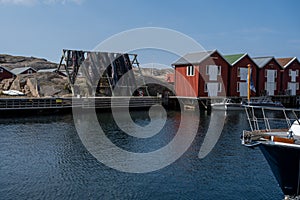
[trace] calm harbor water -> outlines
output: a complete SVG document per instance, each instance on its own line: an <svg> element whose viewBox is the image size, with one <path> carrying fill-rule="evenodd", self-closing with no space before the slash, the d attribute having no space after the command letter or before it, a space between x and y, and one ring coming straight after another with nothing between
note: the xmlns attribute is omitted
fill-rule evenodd
<svg viewBox="0 0 300 200"><path fill-rule="evenodd" d="M86 150L77 133L71 114L21 118L1 118L0 126L0 199L283 199L283 195L268 165L259 149L250 149L243 147L240 143L240 135L243 129L248 128L245 113L241 112L230 112L226 113L225 125L218 141L212 151L203 159L198 159L198 154L206 134L213 113L201 112L198 133L190 148L174 163L160 170L142 174L136 174L121 172L110 168L98 161ZM120 132L113 121L111 114L107 112L98 114L99 121L108 138L122 148L137 152L152 151L165 145L173 138L180 121L180 113L175 111L169 111L167 125L160 133L153 137L139 141ZM150 122L146 111L134 111L131 116L137 124L144 125Z"/></svg>

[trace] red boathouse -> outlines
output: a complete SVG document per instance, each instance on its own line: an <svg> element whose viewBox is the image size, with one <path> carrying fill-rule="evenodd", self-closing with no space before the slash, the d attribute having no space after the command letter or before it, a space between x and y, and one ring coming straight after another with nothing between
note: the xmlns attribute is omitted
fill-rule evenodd
<svg viewBox="0 0 300 200"><path fill-rule="evenodd" d="M257 65L259 70L258 71L258 75L257 77L258 79L256 91L259 96L268 95L272 96L281 94L281 75L280 75L282 68L280 64L278 63L274 57L255 57L257 58L252 58L253 60Z"/></svg>
<svg viewBox="0 0 300 200"><path fill-rule="evenodd" d="M291 58L278 58L276 59L278 62L282 67L283 68L282 79L281 84L282 82L282 88L281 88L285 95L300 95L300 91L299 87L300 79L299 73L300 69L300 65L299 60L295 57Z"/></svg>
<svg viewBox="0 0 300 200"><path fill-rule="evenodd" d="M255 89L251 89L251 97L256 96L257 75L258 67L256 64L246 52L245 54L241 54L225 55L224 58L231 64L229 78L228 95L232 97L246 97L248 93L248 86L247 82L248 76L248 64L252 65L251 66L251 76L253 85Z"/></svg>
<svg viewBox="0 0 300 200"><path fill-rule="evenodd" d="M230 65L217 50L212 51L192 53L189 53L180 58L174 63L172 64L175 68L175 91L177 96L188 97L208 97L227 96L228 81L229 69ZM191 87L187 87L185 83L187 81Z"/></svg>

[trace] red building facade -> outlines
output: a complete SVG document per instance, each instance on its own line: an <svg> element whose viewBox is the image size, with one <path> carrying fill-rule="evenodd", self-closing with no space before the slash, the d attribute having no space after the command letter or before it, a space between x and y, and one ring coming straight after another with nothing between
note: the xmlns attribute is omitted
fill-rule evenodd
<svg viewBox="0 0 300 200"><path fill-rule="evenodd" d="M230 65L217 50L212 51L193 53L187 54L174 63L175 69L175 91L177 96L192 97L208 97L227 96L228 81L229 69ZM190 87L186 86L187 83Z"/></svg>
<svg viewBox="0 0 300 200"><path fill-rule="evenodd" d="M281 88L284 94L289 95L300 95L300 91L299 87L300 79L299 70L300 72L300 65L299 60L295 57L291 58L280 58L276 59L283 69L282 71L282 75Z"/></svg>
<svg viewBox="0 0 300 200"><path fill-rule="evenodd" d="M257 77L258 67L248 54L235 54L231 55L225 55L224 58L231 64L229 76L228 92L228 96L235 97L246 97L248 94L248 85L247 81L248 77L248 64L252 65L251 66L251 79L253 86L255 89L250 90L251 92L251 97L256 96Z"/></svg>
<svg viewBox="0 0 300 200"><path fill-rule="evenodd" d="M15 77L14 76L14 75L11 71L4 67L0 66L0 81L4 80L2 79L7 79Z"/></svg>
<svg viewBox="0 0 300 200"><path fill-rule="evenodd" d="M282 68L280 64L278 63L274 57L255 57L257 58L253 58L253 60L257 65L259 69L258 71L257 80L258 78L257 85L257 93L259 96L270 95L270 96L277 95L281 94L281 74Z"/></svg>

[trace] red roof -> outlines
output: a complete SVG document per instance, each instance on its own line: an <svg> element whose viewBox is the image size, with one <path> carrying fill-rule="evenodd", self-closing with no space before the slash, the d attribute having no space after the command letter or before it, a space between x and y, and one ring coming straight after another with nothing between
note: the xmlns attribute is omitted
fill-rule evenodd
<svg viewBox="0 0 300 200"><path fill-rule="evenodd" d="M276 58L277 62L283 67L284 67L291 62L294 58L295 57L290 57L292 58Z"/></svg>

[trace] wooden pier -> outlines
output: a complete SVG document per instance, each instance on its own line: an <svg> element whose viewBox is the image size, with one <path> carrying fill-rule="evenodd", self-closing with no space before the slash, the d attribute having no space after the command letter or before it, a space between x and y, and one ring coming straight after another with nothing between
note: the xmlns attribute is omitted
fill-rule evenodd
<svg viewBox="0 0 300 200"><path fill-rule="evenodd" d="M167 100L163 100L168 102L164 103L169 106L168 107L168 108L173 109L180 109L180 104L184 104L183 105L188 108L191 108L197 104L195 104L196 102L199 106L200 110L210 110L212 101L220 101L225 98L229 98L233 100L235 102L240 102L244 99L241 97L197 97L199 98L191 97L183 97L169 96ZM275 102L281 102L285 107L290 108L299 108L300 106L300 96L299 96L298 96L276 95L278 96L270 96L271 100Z"/></svg>
<svg viewBox="0 0 300 200"><path fill-rule="evenodd" d="M209 110L212 99L210 98L182 98L174 96L163 97L157 96L158 97L150 96L139 97L127 96L121 96L119 97L100 97L58 98L22 98L24 97L16 98L0 98L0 112L7 112L5 113L24 111L28 112L33 111L60 111L67 110L71 111L74 107L78 108L87 109L110 109L113 107L124 108L141 109L145 109L150 107L154 105L162 105L166 108L172 110L176 110L180 109L180 104L186 105L190 108L198 104L201 110ZM299 107L300 100L300 96L273 96L272 100L281 102L287 107L291 107L295 108ZM235 101L239 101L241 99L235 99Z"/></svg>
<svg viewBox="0 0 300 200"><path fill-rule="evenodd" d="M74 107L85 108L91 108L108 109L112 107L125 107L140 108L149 107L156 104L161 104L162 102L161 98L157 97L136 97L125 96L121 97L91 97L87 98L83 97L79 98L0 98L0 111L6 111L29 110L38 110L65 109L69 109Z"/></svg>

